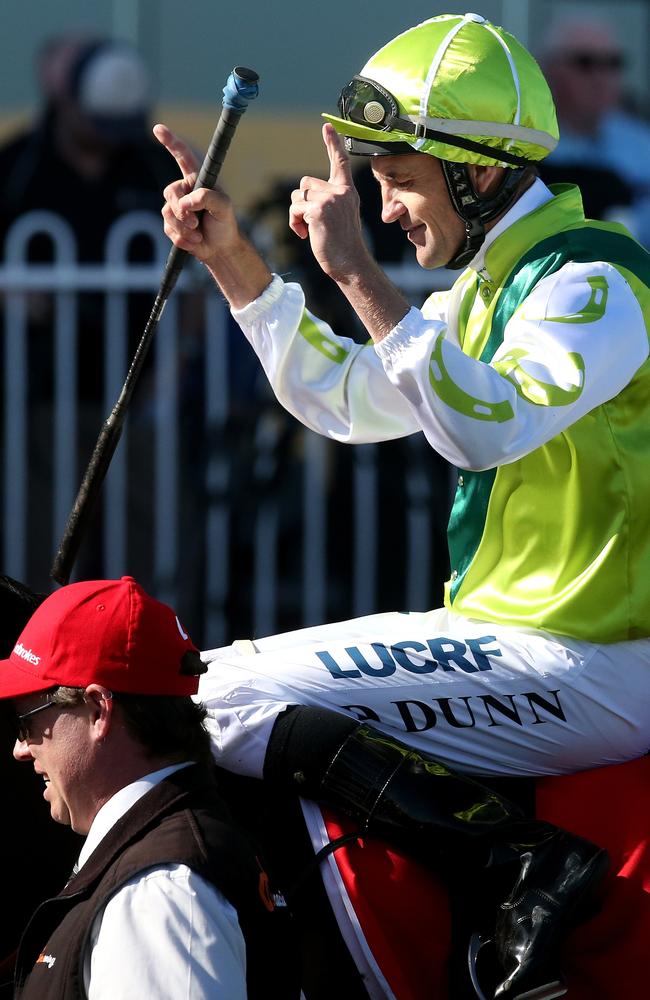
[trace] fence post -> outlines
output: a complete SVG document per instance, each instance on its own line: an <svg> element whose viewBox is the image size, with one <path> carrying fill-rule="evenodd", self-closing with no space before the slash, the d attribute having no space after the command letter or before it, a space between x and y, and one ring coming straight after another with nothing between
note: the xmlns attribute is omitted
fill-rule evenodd
<svg viewBox="0 0 650 1000"><path fill-rule="evenodd" d="M32 211L21 216L11 227L6 240L5 258L8 265L26 267L28 243L35 233L47 234L54 246L54 262L51 269L55 294L54 325L55 357L53 448L54 463L53 484L52 534L54 538L62 531L75 494L77 443L77 346L76 299L72 292L57 286L57 276L76 266L76 243L71 227L64 219L49 211ZM27 338L29 319L28 302L29 290L9 292L6 322L6 372L7 388L5 473L5 543L6 563L10 573L22 579L27 573L27 506L29 419L28 403Z"/></svg>

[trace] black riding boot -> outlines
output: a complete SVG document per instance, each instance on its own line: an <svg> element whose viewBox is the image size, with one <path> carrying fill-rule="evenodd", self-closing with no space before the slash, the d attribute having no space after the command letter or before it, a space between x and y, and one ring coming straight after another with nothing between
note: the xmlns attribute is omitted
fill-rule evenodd
<svg viewBox="0 0 650 1000"><path fill-rule="evenodd" d="M534 997L541 984L549 984L556 977L557 989L540 994L545 997L561 996L566 992L561 979L557 979L560 959L559 953L565 931L584 916L607 870L609 862L607 852L586 840L546 823L532 823L529 837L514 824L507 847L518 854L521 865L520 875L507 900L500 906L496 924L495 943L498 961L505 975L495 993L495 998L509 999L524 996Z"/></svg>
<svg viewBox="0 0 650 1000"><path fill-rule="evenodd" d="M299 794L335 808L359 822L363 831L398 845L430 868L458 859L482 867L514 861L520 865L519 877L510 895L499 909L495 938L496 953L504 977L494 996L515 1000L523 995L560 996L565 990L537 993L539 988L558 979L558 954L563 934L600 881L607 867L607 853L593 844L545 822L526 819L518 807L480 783L456 773L427 754L415 750L373 728L337 714L314 708L293 708L276 722L266 757L265 776L290 786Z"/></svg>

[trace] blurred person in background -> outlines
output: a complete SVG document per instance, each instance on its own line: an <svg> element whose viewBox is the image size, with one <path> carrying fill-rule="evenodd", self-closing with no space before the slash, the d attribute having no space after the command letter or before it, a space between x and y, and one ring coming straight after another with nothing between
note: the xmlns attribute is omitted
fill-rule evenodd
<svg viewBox="0 0 650 1000"><path fill-rule="evenodd" d="M15 221L34 209L53 213L71 226L79 264L100 264L104 261L106 236L115 222L134 210L150 212L157 229L163 189L174 177L173 165L149 133L153 85L142 57L130 44L110 39L64 35L47 40L38 54L35 65L43 104L34 123L0 149L0 242L6 255L8 232ZM48 583L47 570L55 547L50 520L42 512L52 508L53 484L52 440L55 359L54 334L54 295L38 290L28 295L28 353L29 487L27 581L43 590ZM106 412L104 393L105 310L106 298L102 291L81 291L75 297L77 321L78 481L89 457ZM133 402L129 447L129 568L148 583L152 558L151 523L153 464L150 356L146 374ZM152 306L153 292L143 291L127 294L128 356L132 355ZM103 567L100 521L97 517L91 544L86 545L81 555L80 576L99 576ZM197 326L186 316L180 391L181 401L191 393L192 361L197 346L191 331ZM129 263L152 263L156 257L150 237L140 233L130 240L127 254ZM27 263L45 264L55 259L51 238L40 234L28 241ZM189 460L195 437L188 436L191 443L183 457Z"/></svg>
<svg viewBox="0 0 650 1000"><path fill-rule="evenodd" d="M650 246L650 125L624 106L624 81L625 53L612 25L589 17L578 20L559 20L551 26L541 50L542 64L556 103L561 140L557 148L543 165L540 174L547 183L571 181L580 185L587 217L624 222L646 247Z"/></svg>
<svg viewBox="0 0 650 1000"><path fill-rule="evenodd" d="M81 262L100 262L103 257L103 242L109 227L121 214L136 209L160 210L160 186L170 174L169 166L148 133L152 91L149 74L139 53L128 44L107 39L85 39L71 35L47 40L37 56L37 73L43 105L35 123L0 149L0 230L3 241L12 222L25 212L36 209L50 210L66 219L74 230ZM32 259L47 259L46 250L34 251Z"/></svg>

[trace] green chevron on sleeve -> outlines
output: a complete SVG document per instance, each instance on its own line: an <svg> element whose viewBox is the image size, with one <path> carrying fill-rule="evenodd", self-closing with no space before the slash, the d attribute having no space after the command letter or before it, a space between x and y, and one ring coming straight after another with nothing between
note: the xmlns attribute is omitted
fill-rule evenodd
<svg viewBox="0 0 650 1000"><path fill-rule="evenodd" d="M523 348L514 348L492 365L504 378L514 385L519 395L534 405L555 406L564 406L576 401L582 393L585 381L585 369L584 360L580 354L571 351L565 354L566 362L574 383L570 388L565 389L558 385L544 382L531 375L524 367L521 362L528 358L528 352Z"/></svg>
<svg viewBox="0 0 650 1000"><path fill-rule="evenodd" d="M644 285L650 285L650 262L647 254L639 244L612 225L590 223L554 235L535 245L517 264L505 282L493 314L490 334L479 359L489 364L503 341L505 326L519 306L542 279L556 272L568 262L583 263L594 261L605 261L634 273ZM589 282L592 289L591 297L582 311L570 317L550 319L557 322L593 322L601 317L605 310L607 295L602 286L600 276L592 276Z"/></svg>
<svg viewBox="0 0 650 1000"><path fill-rule="evenodd" d="M337 364L342 364L349 355L349 350L343 346L321 329L315 320L304 310L299 326L299 333L311 346L329 360Z"/></svg>
<svg viewBox="0 0 650 1000"><path fill-rule="evenodd" d="M456 384L448 372L444 363L442 351L444 338L441 334L437 339L431 354L429 369L429 381L433 390L445 404L457 412L474 419L482 421L493 421L500 423L512 419L514 414L511 404L506 400L495 402L485 401L471 395Z"/></svg>
<svg viewBox="0 0 650 1000"><path fill-rule="evenodd" d="M580 324L596 322L604 315L608 296L608 286L606 278L602 275L596 275L585 278L591 289L591 295L586 305L579 312L566 316L546 317L546 322L551 322L573 324Z"/></svg>

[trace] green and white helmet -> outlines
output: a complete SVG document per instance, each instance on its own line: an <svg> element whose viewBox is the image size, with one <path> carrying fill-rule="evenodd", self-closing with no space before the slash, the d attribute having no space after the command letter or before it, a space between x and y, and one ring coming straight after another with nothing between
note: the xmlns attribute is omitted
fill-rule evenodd
<svg viewBox="0 0 650 1000"><path fill-rule="evenodd" d="M447 161L488 165L518 166L541 160L557 146L559 133L553 100L547 82L534 58L512 35L475 13L460 15L443 14L408 29L382 47L343 90L338 104L342 117L323 115L348 141L349 151L369 155L392 152L386 145L393 143L408 144L412 151L426 152Z"/></svg>
<svg viewBox="0 0 650 1000"><path fill-rule="evenodd" d="M346 149L353 154L373 156L420 152L434 155L440 162L452 205L465 224L465 242L447 266L454 268L465 266L477 252L485 237L485 224L505 212L516 199L523 171L547 156L557 145L559 134L554 103L547 83L536 61L513 36L475 13L460 15L442 14L406 30L380 49L342 90L339 100L340 117L324 115L345 138ZM489 197L479 196L468 171L469 164L508 167L498 191Z"/></svg>

